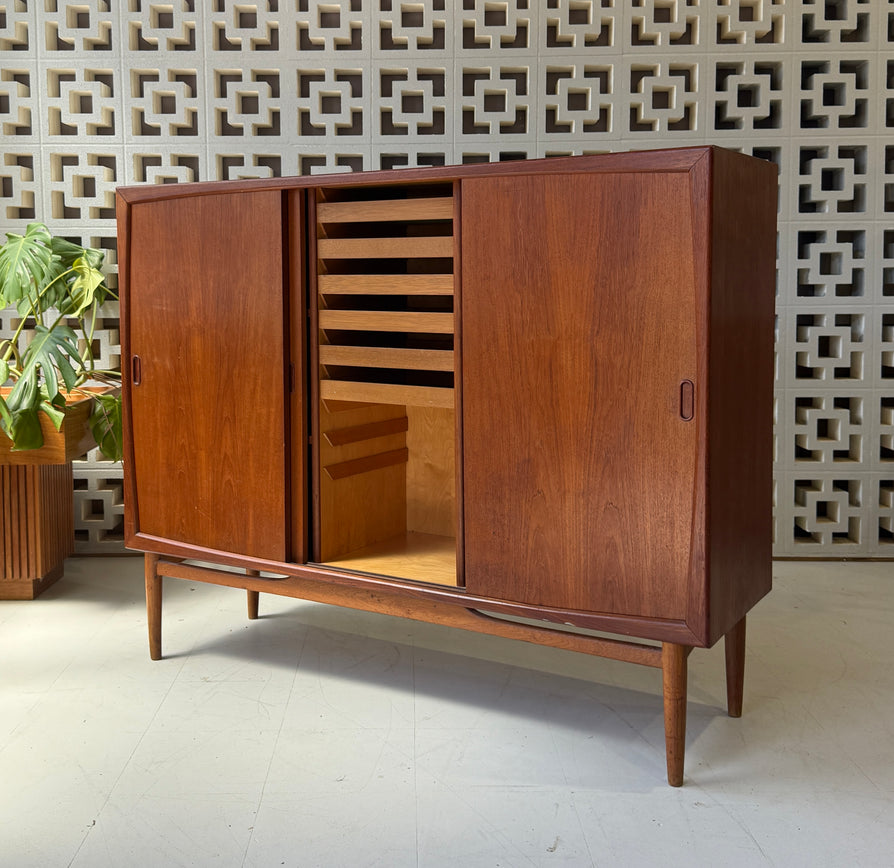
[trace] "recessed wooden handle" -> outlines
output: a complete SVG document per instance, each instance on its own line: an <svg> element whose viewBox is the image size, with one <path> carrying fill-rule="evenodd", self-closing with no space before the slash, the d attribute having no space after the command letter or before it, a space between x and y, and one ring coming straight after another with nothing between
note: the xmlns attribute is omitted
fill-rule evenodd
<svg viewBox="0 0 894 868"><path fill-rule="evenodd" d="M132 385L136 386L140 385L142 377L142 365L141 358L137 355L133 355L131 361L131 377Z"/></svg>
<svg viewBox="0 0 894 868"><path fill-rule="evenodd" d="M685 421L691 421L694 415L694 386L691 380L683 380L680 386L680 416Z"/></svg>

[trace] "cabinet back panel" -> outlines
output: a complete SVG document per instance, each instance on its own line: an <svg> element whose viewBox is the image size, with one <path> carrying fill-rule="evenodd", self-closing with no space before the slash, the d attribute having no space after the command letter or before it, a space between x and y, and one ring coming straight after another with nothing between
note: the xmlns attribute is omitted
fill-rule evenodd
<svg viewBox="0 0 894 868"><path fill-rule="evenodd" d="M124 471L133 474L139 531L156 537L253 557L276 559L287 558L285 328L282 196L274 190L248 193L187 197L138 204L132 207L129 268L127 278L130 351L141 358L142 381L129 389L135 459ZM249 509L234 508L237 503L251 504Z"/></svg>
<svg viewBox="0 0 894 868"><path fill-rule="evenodd" d="M525 176L462 181L462 279L463 455L466 589L471 593L561 608L646 617L684 619L689 585L698 421L683 421L680 412L681 381L691 380L698 390L693 229L688 174L682 173Z"/></svg>

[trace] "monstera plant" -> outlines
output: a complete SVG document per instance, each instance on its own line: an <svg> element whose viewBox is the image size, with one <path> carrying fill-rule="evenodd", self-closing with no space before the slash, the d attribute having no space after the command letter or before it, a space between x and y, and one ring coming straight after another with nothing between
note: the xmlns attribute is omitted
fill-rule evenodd
<svg viewBox="0 0 894 868"><path fill-rule="evenodd" d="M120 390L112 387L120 386L120 372L96 368L93 350L93 338L100 307L108 298L116 298L105 282L101 269L105 253L53 236L44 223L29 223L24 234L7 233L5 243L0 246L0 309L15 306L18 315L12 336L0 337L0 388L0 433L10 439L14 451L39 449L44 443L39 414L46 414L58 431L64 420L66 404L89 399L93 404L89 422L94 438L106 456L120 461L122 448Z"/></svg>

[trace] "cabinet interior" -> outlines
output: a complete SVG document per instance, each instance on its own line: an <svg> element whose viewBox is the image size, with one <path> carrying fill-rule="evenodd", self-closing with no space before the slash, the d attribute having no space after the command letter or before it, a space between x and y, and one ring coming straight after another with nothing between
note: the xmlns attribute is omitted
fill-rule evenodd
<svg viewBox="0 0 894 868"><path fill-rule="evenodd" d="M315 213L319 443L315 453L319 483L317 559L323 563L355 571L453 585L457 585L454 365L454 201L452 184L404 185L363 188L324 188L317 191Z"/></svg>

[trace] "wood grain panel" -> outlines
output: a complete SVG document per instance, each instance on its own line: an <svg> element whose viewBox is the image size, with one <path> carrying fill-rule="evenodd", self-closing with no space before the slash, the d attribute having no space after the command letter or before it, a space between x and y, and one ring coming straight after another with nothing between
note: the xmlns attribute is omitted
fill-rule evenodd
<svg viewBox="0 0 894 868"><path fill-rule="evenodd" d="M425 198L317 203L316 218L319 223L351 223L451 219L453 215L453 203L451 197L439 197L435 198Z"/></svg>
<svg viewBox="0 0 894 868"><path fill-rule="evenodd" d="M453 236L434 236L432 237L406 237L331 239L320 238L317 242L317 256L321 259L423 258L444 258L451 257L453 253Z"/></svg>
<svg viewBox="0 0 894 868"><path fill-rule="evenodd" d="M456 586L456 538L423 533L408 532L330 560L327 564L338 568L397 578L402 578L448 586Z"/></svg>
<svg viewBox="0 0 894 868"><path fill-rule="evenodd" d="M406 473L403 462L336 480L329 479L325 473L321 474L321 542L317 557L320 562L327 563L348 553L406 532ZM369 504L375 504L377 508L371 509Z"/></svg>
<svg viewBox="0 0 894 868"><path fill-rule="evenodd" d="M455 445L456 435L455 412L451 409L407 406L407 413L409 421L407 439L409 458L407 466L407 530L455 538L457 531L457 491L455 465ZM453 564L454 583L456 569Z"/></svg>
<svg viewBox="0 0 894 868"><path fill-rule="evenodd" d="M454 404L454 392L453 388L377 383L370 383L330 380L320 381L320 394L322 399L330 400L435 407L453 408Z"/></svg>
<svg viewBox="0 0 894 868"><path fill-rule="evenodd" d="M321 345L319 351L320 364L333 365L437 371L454 371L454 355L452 350L432 350L389 347L363 347L328 345Z"/></svg>
<svg viewBox="0 0 894 868"><path fill-rule="evenodd" d="M39 415L39 422L44 441L43 446L37 450L13 451L11 440L0 432L0 465L60 464L69 462L84 455L97 445L87 422L94 406L88 397L81 397L77 393L67 394L64 422L60 430L56 429L51 419L43 411ZM2 391L5 397L12 389L3 387ZM90 388L77 391L90 392Z"/></svg>
<svg viewBox="0 0 894 868"><path fill-rule="evenodd" d="M409 451L405 448L395 450L381 452L324 466L325 471L332 480L339 480L398 464L406 464Z"/></svg>
<svg viewBox="0 0 894 868"><path fill-rule="evenodd" d="M452 295L454 291L454 276L450 274L389 274L385 275L353 274L318 274L317 284L320 294L346 294L415 295Z"/></svg>
<svg viewBox="0 0 894 868"><path fill-rule="evenodd" d="M334 447L338 447L353 443L362 442L408 431L408 419L404 416L369 422L363 424L332 429L322 433L325 440Z"/></svg>
<svg viewBox="0 0 894 868"><path fill-rule="evenodd" d="M466 588L470 593L569 609L652 618L683 619L686 614L698 427L679 418L680 381L691 380L698 391L692 223L688 173L630 173L611 176L566 176L478 179L462 182L463 460Z"/></svg>
<svg viewBox="0 0 894 868"><path fill-rule="evenodd" d="M407 311L328 310L319 310L319 326L323 329L369 331L404 332L412 332L434 334L452 334L454 327L454 317L452 313L438 313Z"/></svg>
<svg viewBox="0 0 894 868"><path fill-rule="evenodd" d="M405 532L406 524L406 415L404 407L384 404L360 404L352 409L334 413L321 403L319 418L320 433L316 459L319 467L319 542L315 559L325 561ZM403 456L399 463L391 463L337 479L323 469L327 466L364 459L377 454L400 451ZM340 432L348 432L347 442L341 442ZM364 431L373 436L362 438L356 435ZM383 429L392 427L398 429L387 433Z"/></svg>
<svg viewBox="0 0 894 868"><path fill-rule="evenodd" d="M710 607L706 641L711 645L727 632L772 588L772 448L774 332L777 174L773 163L755 161L737 153L716 149L711 152L712 198L710 214L712 239L709 365L709 406L707 483L709 599Z"/></svg>
<svg viewBox="0 0 894 868"><path fill-rule="evenodd" d="M285 558L288 511L286 493L286 371L282 197L277 191L171 199L132 207L129 244L128 304L131 352L141 358L142 382L129 388L135 460L133 468L139 532L248 556Z"/></svg>

